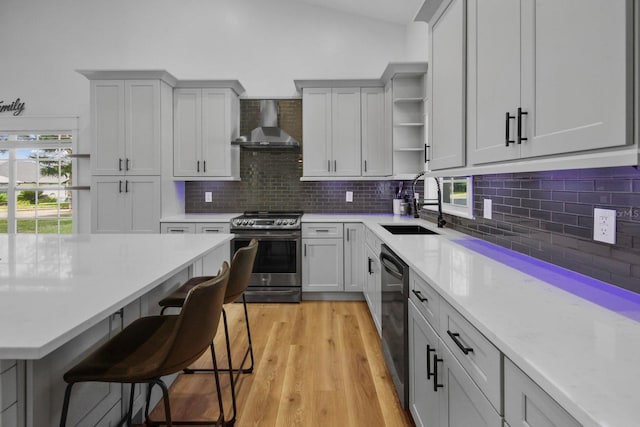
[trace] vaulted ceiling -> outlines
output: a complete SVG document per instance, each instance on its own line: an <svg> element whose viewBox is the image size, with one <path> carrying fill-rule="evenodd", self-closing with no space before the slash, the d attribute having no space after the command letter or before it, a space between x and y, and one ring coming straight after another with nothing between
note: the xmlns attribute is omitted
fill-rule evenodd
<svg viewBox="0 0 640 427"><path fill-rule="evenodd" d="M363 16L391 23L405 25L412 21L424 0L301 0L306 3L329 8L349 13Z"/></svg>

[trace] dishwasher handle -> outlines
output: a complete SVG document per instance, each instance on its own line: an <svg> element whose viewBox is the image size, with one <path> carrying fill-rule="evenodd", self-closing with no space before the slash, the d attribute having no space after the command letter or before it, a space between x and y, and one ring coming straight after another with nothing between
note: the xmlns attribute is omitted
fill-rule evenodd
<svg viewBox="0 0 640 427"><path fill-rule="evenodd" d="M403 269L401 265L398 265L396 261L390 256L385 253L380 253L380 259L381 263L385 271L394 277L398 279L403 279Z"/></svg>

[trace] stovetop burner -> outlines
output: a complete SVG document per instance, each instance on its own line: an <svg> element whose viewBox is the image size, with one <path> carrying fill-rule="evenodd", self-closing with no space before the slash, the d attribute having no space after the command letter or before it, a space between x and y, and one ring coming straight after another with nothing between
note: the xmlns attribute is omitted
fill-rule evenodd
<svg viewBox="0 0 640 427"><path fill-rule="evenodd" d="M300 220L303 213L300 211L293 212L289 211L246 211L243 215L236 217L231 220L231 226L232 230L263 229L301 229Z"/></svg>

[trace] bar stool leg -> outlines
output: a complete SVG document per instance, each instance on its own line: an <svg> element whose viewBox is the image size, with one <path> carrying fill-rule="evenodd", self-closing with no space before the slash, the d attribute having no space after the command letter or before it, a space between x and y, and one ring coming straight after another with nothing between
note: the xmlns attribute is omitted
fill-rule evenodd
<svg viewBox="0 0 640 427"><path fill-rule="evenodd" d="M224 409L223 405L221 389L220 385L218 369L217 364L217 359L215 353L215 349L212 341L210 348L213 366L213 371L215 380L219 409L219 416L216 422L217 426L219 422L221 426L225 424ZM234 418L235 416L235 407L234 409Z"/></svg>
<svg viewBox="0 0 640 427"><path fill-rule="evenodd" d="M66 425L66 421L70 399L71 390L74 383L69 383L66 387L65 391L63 407L61 415L60 426L61 427L65 427Z"/></svg>
<svg viewBox="0 0 640 427"><path fill-rule="evenodd" d="M129 407L126 419L128 424L126 425L131 426L132 422L133 404L134 399L135 383L131 383L131 387L129 401Z"/></svg>
<svg viewBox="0 0 640 427"><path fill-rule="evenodd" d="M234 374L232 360L228 324L226 312L223 306L222 313L225 333L225 337L229 371L230 387L232 399L233 416L228 420L225 419L225 425L233 426L235 422L236 414L236 400L234 378Z"/></svg>
<svg viewBox="0 0 640 427"><path fill-rule="evenodd" d="M243 373L252 373L254 366L254 357L250 329L248 313L246 300L244 292L242 295L243 301L244 310L246 327L247 331L249 351L250 358L251 364L249 368L245 369L241 366L240 367ZM244 364L244 358L243 361Z"/></svg>

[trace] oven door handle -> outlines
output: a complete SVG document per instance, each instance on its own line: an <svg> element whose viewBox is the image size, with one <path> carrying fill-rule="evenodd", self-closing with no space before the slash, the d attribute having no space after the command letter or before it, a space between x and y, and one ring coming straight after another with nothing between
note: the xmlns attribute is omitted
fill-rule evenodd
<svg viewBox="0 0 640 427"><path fill-rule="evenodd" d="M242 238L249 239L253 238L257 239L276 240L296 240L301 238L300 233L285 233L287 234L279 233L269 233L243 232L231 231L232 235L234 233L236 238Z"/></svg>

